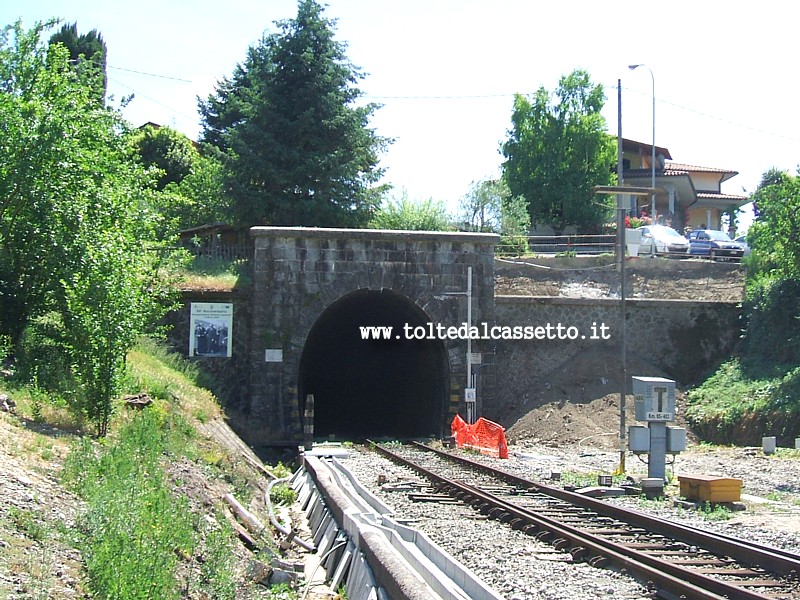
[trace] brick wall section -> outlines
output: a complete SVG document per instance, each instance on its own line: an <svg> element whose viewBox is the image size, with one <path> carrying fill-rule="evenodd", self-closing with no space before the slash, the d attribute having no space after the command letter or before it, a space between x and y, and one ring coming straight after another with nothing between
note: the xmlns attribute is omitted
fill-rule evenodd
<svg viewBox="0 0 800 600"><path fill-rule="evenodd" d="M621 336L620 302L613 299L587 299L552 297L497 296L495 300L496 323L503 326L560 324L579 328L580 336L574 340L503 340L495 343L491 378L496 382L493 397L498 403L486 406L487 416L496 418L499 407L515 398L523 398L536 386L538 380L560 365L569 368L569 359L584 351L595 349L608 349L619 352ZM740 335L741 307L736 303L638 299L626 301L627 329L627 352L629 357L636 355L663 371L680 383L693 382L731 352ZM609 327L610 340L591 340L593 322L599 328L601 323Z"/></svg>
<svg viewBox="0 0 800 600"><path fill-rule="evenodd" d="M466 321L466 298L449 293L466 291L468 266L473 268L473 320L494 321L494 277L493 248L499 237L489 234L332 229L255 227L251 231L254 241L252 324L250 342L250 399L246 411L250 427L244 433L249 442L255 444L275 444L301 441L302 432L297 393L299 365L304 343L313 325L326 308L349 293L363 289L375 290L388 289L407 298L423 310L432 322L456 325ZM451 398L454 405L461 399L466 376L466 341L446 341L445 346L450 360ZM265 349L283 350L283 362L265 362Z"/></svg>

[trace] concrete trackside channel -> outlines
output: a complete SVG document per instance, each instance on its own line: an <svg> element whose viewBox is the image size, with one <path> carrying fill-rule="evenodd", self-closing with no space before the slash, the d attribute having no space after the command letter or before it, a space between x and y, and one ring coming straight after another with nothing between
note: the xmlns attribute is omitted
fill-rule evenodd
<svg viewBox="0 0 800 600"><path fill-rule="evenodd" d="M389 599L394 600L498 600L502 598L477 577L423 534L394 520L390 509L362 486L338 460L312 451L304 455L304 465L295 475L292 482L309 523L320 560L333 589L345 588L349 600Z"/></svg>

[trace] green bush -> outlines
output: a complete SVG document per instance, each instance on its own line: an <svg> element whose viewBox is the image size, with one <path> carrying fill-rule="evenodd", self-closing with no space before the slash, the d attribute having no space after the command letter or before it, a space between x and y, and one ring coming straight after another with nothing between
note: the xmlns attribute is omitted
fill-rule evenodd
<svg viewBox="0 0 800 600"><path fill-rule="evenodd" d="M63 394L76 390L76 383L70 367L71 361L68 349L68 342L62 319L57 313L49 313L32 320L24 330L16 353L17 363L17 375L23 383L28 383L49 392Z"/></svg>
<svg viewBox="0 0 800 600"><path fill-rule="evenodd" d="M172 496L159 461L165 447L166 435L154 411L144 410L121 430L117 441L97 445L84 437L69 455L64 472L65 479L87 502L88 508L79 525L80 534L78 542L85 560L90 588L95 596L101 598L127 599L180 598L180 590L176 570L180 556L191 555L196 543L191 514L186 501Z"/></svg>
<svg viewBox="0 0 800 600"><path fill-rule="evenodd" d="M291 505L297 499L297 493L289 486L282 483L278 483L271 488L270 493L270 499L274 505L275 504Z"/></svg>
<svg viewBox="0 0 800 600"><path fill-rule="evenodd" d="M746 366L761 370L766 366L771 365L774 371L779 372L786 366L800 366L800 279L778 278L763 276L755 279L748 284L746 301L744 307L747 320L747 331L745 337Z"/></svg>
<svg viewBox="0 0 800 600"><path fill-rule="evenodd" d="M502 257L520 257L529 253L530 249L527 235L508 234L510 235L502 235L500 243L495 248L496 255Z"/></svg>
<svg viewBox="0 0 800 600"><path fill-rule="evenodd" d="M768 434L790 439L800 436L800 366L778 373L771 365L759 370L756 363L747 365L741 359L734 359L725 363L700 386L688 393L686 416L688 423L703 440L719 443L760 444L760 436Z"/></svg>

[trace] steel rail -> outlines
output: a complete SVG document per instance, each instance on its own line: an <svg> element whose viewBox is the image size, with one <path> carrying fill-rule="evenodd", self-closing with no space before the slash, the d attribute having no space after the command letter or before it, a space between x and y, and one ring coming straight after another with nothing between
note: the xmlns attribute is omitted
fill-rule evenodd
<svg viewBox="0 0 800 600"><path fill-rule="evenodd" d="M414 470L433 481L442 489L450 491L455 497L467 498L472 506L491 516L529 533L531 525L537 532L549 532L554 545L562 549L572 547L573 556L592 555L604 557L619 567L624 568L646 581L651 582L660 590L674 595L706 600L726 598L733 600L763 600L766 596L676 565L642 553L634 549L619 545L609 540L559 522L555 520L509 502L473 486L444 477L376 444L372 444L373 448L385 456ZM568 503L572 500L568 497L563 497ZM428 447L423 445L425 450L433 450Z"/></svg>
<svg viewBox="0 0 800 600"><path fill-rule="evenodd" d="M548 495L578 506L592 510L603 516L614 518L690 545L700 546L714 554L722 554L742 563L759 566L775 574L785 576L797 576L800 572L800 555L727 536L672 522L638 511L610 504L581 494L535 482L493 467L462 457L453 455L417 442L412 442L413 446L435 454L453 462L460 463L502 479L519 486Z"/></svg>

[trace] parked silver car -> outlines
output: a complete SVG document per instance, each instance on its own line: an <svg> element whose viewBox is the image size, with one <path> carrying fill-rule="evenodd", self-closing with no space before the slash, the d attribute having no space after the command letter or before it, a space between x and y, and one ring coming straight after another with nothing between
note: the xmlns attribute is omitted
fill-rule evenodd
<svg viewBox="0 0 800 600"><path fill-rule="evenodd" d="M650 254L654 252L657 254L679 254L684 255L688 252L689 246L688 240L674 229L670 227L661 225L651 225L638 228L641 232L641 244L639 250L640 255Z"/></svg>

